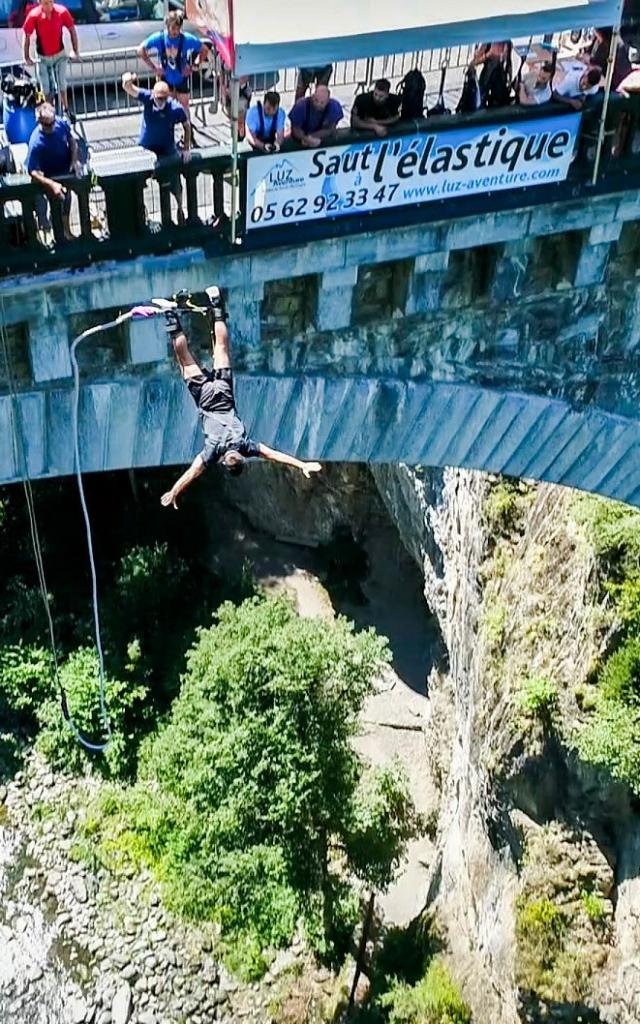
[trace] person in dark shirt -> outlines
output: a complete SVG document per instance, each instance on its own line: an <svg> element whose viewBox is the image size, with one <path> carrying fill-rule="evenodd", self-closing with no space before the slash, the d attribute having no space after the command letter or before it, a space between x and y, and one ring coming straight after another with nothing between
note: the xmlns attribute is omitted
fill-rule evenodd
<svg viewBox="0 0 640 1024"><path fill-rule="evenodd" d="M182 160L185 164L190 160L192 129L187 113L181 103L171 97L169 85L163 80L155 82L152 90L137 87L135 74L127 72L122 75L123 90L129 95L143 104L143 113L138 144L161 158L179 155L175 139L175 126L182 123L184 135L183 139ZM168 182L169 189L175 195L177 205L178 223L184 223L184 215L182 203L182 189L180 176L177 172Z"/></svg>
<svg viewBox="0 0 640 1024"><path fill-rule="evenodd" d="M184 136L183 160L187 161L190 157L191 137L191 127L186 113L181 104L170 96L170 86L164 81L157 81L151 90L137 87L135 74L128 72L122 75L122 87L131 97L140 101L143 106L143 114L139 139L139 145L149 150L159 157L177 155L177 148L175 138L175 127L179 124L183 124Z"/></svg>
<svg viewBox="0 0 640 1024"><path fill-rule="evenodd" d="M383 78L376 81L372 91L358 95L355 100L351 112L351 127L356 130L371 131L380 137L386 136L389 126L398 122L400 118L400 97L390 93L390 82Z"/></svg>
<svg viewBox="0 0 640 1024"><path fill-rule="evenodd" d="M305 147L315 148L321 145L323 141L333 135L339 122L343 116L343 110L339 102L331 98L330 90L325 85L318 85L310 98L302 98L295 103L289 114L291 125L291 136Z"/></svg>
<svg viewBox="0 0 640 1024"><path fill-rule="evenodd" d="M65 236L69 241L72 237L69 223L71 196L63 184L55 179L73 173L78 175L82 174L77 143L66 121L56 116L53 106L45 101L37 110L37 124L30 137L26 160L26 168L33 181L41 185L51 199L63 203L63 226ZM34 204L39 228L44 231L50 231L49 208L45 195L39 193Z"/></svg>
<svg viewBox="0 0 640 1024"><path fill-rule="evenodd" d="M205 306L209 316L213 354L213 371L202 369L191 352L181 321L182 312L195 306L189 293L178 293L174 301L154 300L155 304L165 309L166 322L182 377L197 406L204 437L204 446L187 470L161 498L162 506L177 508L177 500L184 490L212 464L220 463L233 475L241 474L246 459L258 457L300 469L307 478L322 469L319 462L306 462L249 438L245 427L236 410L232 375L229 336L225 320L226 315L220 290L216 285L206 289Z"/></svg>
<svg viewBox="0 0 640 1024"><path fill-rule="evenodd" d="M601 70L603 79L606 75L611 44L611 28L594 28L594 39L590 48L586 51L585 56L591 66L597 67ZM616 90L620 84L632 70L632 65L629 57L627 45L620 39L617 44L612 76L611 89Z"/></svg>

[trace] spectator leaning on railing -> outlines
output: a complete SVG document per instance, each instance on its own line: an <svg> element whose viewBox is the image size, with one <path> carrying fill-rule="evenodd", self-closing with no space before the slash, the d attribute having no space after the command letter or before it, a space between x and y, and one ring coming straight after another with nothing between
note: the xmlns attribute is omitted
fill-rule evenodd
<svg viewBox="0 0 640 1024"><path fill-rule="evenodd" d="M390 92L390 82L383 78L376 81L372 91L358 95L354 101L351 111L351 126L353 130L371 131L381 138L387 134L389 126L397 123L400 119L400 97Z"/></svg>
<svg viewBox="0 0 640 1024"><path fill-rule="evenodd" d="M37 124L30 137L26 161L26 168L32 179L45 189L52 201L62 201L64 234L68 241L72 238L69 221L71 195L62 183L56 180L57 177L74 173L79 176L82 172L77 144L66 121L56 115L53 106L45 101L37 110ZM47 231L51 229L47 198L40 192L34 201L39 230Z"/></svg>
<svg viewBox="0 0 640 1024"><path fill-rule="evenodd" d="M23 56L25 65L33 66L34 62L31 56L31 36L35 34L37 52L39 56L38 75L43 92L48 102L54 103L58 94L63 109L69 113L66 82L67 55L64 47L63 30L67 30L71 39L72 48L71 57L79 58L79 43L73 18L66 7L51 0L40 0L39 4L32 8L26 16L23 26Z"/></svg>
<svg viewBox="0 0 640 1024"><path fill-rule="evenodd" d="M280 105L280 94L273 90L265 93L263 104L259 101L248 111L245 122L245 130L246 138L253 149L269 153L277 150L281 145L284 139L285 121L285 114Z"/></svg>
<svg viewBox="0 0 640 1024"><path fill-rule="evenodd" d="M553 100L567 104L577 111L582 108L588 96L596 94L599 89L602 78L601 68L593 67L585 68L582 66L570 68L560 83L553 88Z"/></svg>
<svg viewBox="0 0 640 1024"><path fill-rule="evenodd" d="M536 70L523 75L518 87L518 102L522 105L539 105L552 101L552 88L551 84L554 72L553 63L549 61L542 64Z"/></svg>
<svg viewBox="0 0 640 1024"><path fill-rule="evenodd" d="M318 85L311 97L299 99L294 105L289 114L292 138L305 147L315 148L321 145L323 141L334 135L337 126L343 116L343 110L341 104L336 100L331 98L330 90L325 85Z"/></svg>
<svg viewBox="0 0 640 1024"><path fill-rule="evenodd" d="M165 18L165 29L148 36L138 48L138 57L148 65L158 78L164 79L172 93L188 114L192 74L194 62L198 60L206 49L201 39L191 33L182 31L184 16L180 11L171 11ZM155 62L149 55L150 50L157 54Z"/></svg>
<svg viewBox="0 0 640 1024"><path fill-rule="evenodd" d="M131 97L140 101L143 106L143 113L139 141L140 146L152 152L158 157L178 156L178 151L175 139L175 126L182 123L184 134L182 159L186 164L191 158L191 126L184 108L171 96L168 84L164 81L157 81L152 90L141 88L135 84L137 75L127 71L122 77L123 88ZM178 204L178 222L184 222L184 213L182 207L182 192L179 173L171 178L170 187Z"/></svg>

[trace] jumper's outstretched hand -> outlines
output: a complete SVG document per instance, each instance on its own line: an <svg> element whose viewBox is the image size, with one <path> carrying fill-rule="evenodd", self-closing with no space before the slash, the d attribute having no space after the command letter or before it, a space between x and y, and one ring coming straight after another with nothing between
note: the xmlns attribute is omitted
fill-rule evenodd
<svg viewBox="0 0 640 1024"><path fill-rule="evenodd" d="M170 491L163 494L161 498L161 502L162 506L166 507L171 506L177 510L178 508L176 497L173 491Z"/></svg>
<svg viewBox="0 0 640 1024"><path fill-rule="evenodd" d="M318 462L308 462L303 464L302 469L304 476L308 479L310 479L312 473L316 473L322 471L322 465Z"/></svg>

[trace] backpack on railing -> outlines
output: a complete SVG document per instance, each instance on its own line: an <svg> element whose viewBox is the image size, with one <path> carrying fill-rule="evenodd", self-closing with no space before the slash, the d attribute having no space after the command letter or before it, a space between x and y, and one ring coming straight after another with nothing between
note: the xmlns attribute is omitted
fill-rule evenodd
<svg viewBox="0 0 640 1024"><path fill-rule="evenodd" d="M409 120L424 117L424 99L426 88L426 81L421 72L416 68L408 72L401 81L399 88L399 94L401 98L401 120Z"/></svg>
<svg viewBox="0 0 640 1024"><path fill-rule="evenodd" d="M456 114L463 114L472 113L479 109L481 105L481 99L477 76L474 65L470 65L466 70L461 93L456 109Z"/></svg>

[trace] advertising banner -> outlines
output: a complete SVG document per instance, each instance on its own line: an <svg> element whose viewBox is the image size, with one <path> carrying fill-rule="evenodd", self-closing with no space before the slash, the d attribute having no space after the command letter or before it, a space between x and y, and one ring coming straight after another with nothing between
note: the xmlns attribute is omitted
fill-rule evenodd
<svg viewBox="0 0 640 1024"><path fill-rule="evenodd" d="M229 70L233 70L235 66L234 44L232 30L231 0L186 0L186 12L188 20L213 42L224 63Z"/></svg>
<svg viewBox="0 0 640 1024"><path fill-rule="evenodd" d="M500 125L471 125L435 133L393 136L339 146L311 148L249 158L247 162L246 228L250 230L341 216L509 189L562 182L567 176L580 124L580 113Z"/></svg>

